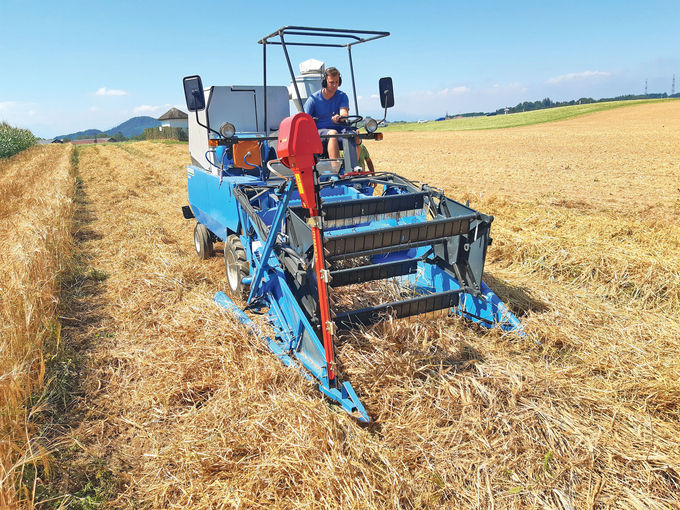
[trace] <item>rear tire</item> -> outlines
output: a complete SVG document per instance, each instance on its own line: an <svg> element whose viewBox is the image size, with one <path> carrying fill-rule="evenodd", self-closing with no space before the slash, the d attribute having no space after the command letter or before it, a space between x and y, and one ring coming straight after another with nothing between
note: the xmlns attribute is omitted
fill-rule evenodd
<svg viewBox="0 0 680 510"><path fill-rule="evenodd" d="M200 259L205 260L213 256L213 245L210 232L208 230L204 225L197 222L194 229L194 242L196 251Z"/></svg>
<svg viewBox="0 0 680 510"><path fill-rule="evenodd" d="M242 280L250 274L249 265L245 250L238 236L233 234L228 236L225 242L224 256L227 279L231 293L236 297L243 299L247 299L249 292L249 286L243 284Z"/></svg>

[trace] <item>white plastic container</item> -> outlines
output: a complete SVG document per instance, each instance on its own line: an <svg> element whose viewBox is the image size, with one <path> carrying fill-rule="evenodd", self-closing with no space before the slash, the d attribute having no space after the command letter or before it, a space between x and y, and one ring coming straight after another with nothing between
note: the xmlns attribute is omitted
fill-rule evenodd
<svg viewBox="0 0 680 510"><path fill-rule="evenodd" d="M295 77L298 88L302 104L298 105L297 96L293 82L288 86L289 96L291 100L291 111L303 111L304 104L307 98L321 89L321 82L324 76L325 66L323 62L315 59L310 59L300 63L299 68L301 74Z"/></svg>

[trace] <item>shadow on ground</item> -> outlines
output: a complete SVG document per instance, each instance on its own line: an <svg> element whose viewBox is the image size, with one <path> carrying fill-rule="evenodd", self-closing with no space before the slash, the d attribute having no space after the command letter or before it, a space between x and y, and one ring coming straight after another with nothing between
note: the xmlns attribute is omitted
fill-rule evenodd
<svg viewBox="0 0 680 510"><path fill-rule="evenodd" d="M485 271L483 279L490 289L492 289L514 314L520 317L526 316L530 313L543 313L549 310L548 305L540 300L534 297L528 288L521 286L512 284L500 279Z"/></svg>

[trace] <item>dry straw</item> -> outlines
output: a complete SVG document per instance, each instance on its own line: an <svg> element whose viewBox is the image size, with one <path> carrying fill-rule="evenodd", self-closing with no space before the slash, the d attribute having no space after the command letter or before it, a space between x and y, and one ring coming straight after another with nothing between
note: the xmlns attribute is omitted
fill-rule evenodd
<svg viewBox="0 0 680 510"><path fill-rule="evenodd" d="M475 327L451 316L388 322L342 336L337 347L341 375L351 380L375 422L365 428L329 403L296 371L282 366L263 346L210 301L211 294L226 287L220 244L215 258L202 262L193 254L192 223L182 219L180 206L186 204L186 146L142 143L84 148L79 159L86 203L79 248L98 278L89 278L64 312L62 337L87 355L79 391L67 419L72 446L53 467L52 484L74 501L87 481L98 480L110 507L129 508L677 508L680 485L680 387L678 218L680 197L667 188L680 180L680 149L672 137L680 127L679 103L626 108L540 127L473 133L399 134L369 148L376 164L448 189L452 195L496 216L486 280L520 316L529 336L525 339ZM639 175L648 175L653 194L639 192ZM406 156L420 150L419 161Z"/></svg>

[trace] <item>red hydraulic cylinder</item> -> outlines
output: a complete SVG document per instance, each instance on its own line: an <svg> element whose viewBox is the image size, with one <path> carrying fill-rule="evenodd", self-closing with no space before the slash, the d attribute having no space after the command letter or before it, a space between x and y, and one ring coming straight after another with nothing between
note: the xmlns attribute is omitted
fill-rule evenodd
<svg viewBox="0 0 680 510"><path fill-rule="evenodd" d="M303 206L308 209L310 217L308 223L312 231L313 241L314 263L317 282L319 307L323 342L329 382L329 386L333 387L335 383L335 376L333 368L334 356L333 343L334 325L330 318L327 286L329 273L325 268L325 263L322 240L323 233L321 220L319 212L320 202L319 191L315 174L315 156L323 152L322 143L315 122L309 114L299 113L294 116L284 119L280 125L277 146L277 153L282 163L293 171Z"/></svg>

